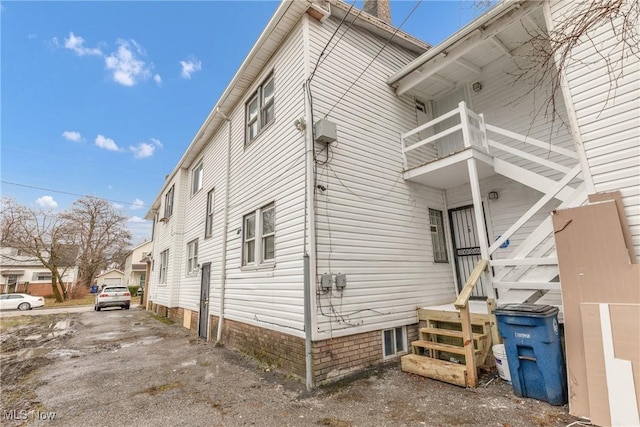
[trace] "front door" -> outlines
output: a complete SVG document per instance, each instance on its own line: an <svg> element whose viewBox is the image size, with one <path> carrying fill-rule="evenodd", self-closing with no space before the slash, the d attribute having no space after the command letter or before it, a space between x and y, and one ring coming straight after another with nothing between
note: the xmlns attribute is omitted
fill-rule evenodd
<svg viewBox="0 0 640 427"><path fill-rule="evenodd" d="M476 265L481 258L481 253L476 224L473 205L461 207L449 210L449 216L453 238L454 256L459 290L461 290ZM487 297L487 285L485 277L481 277L478 281L471 296L478 297Z"/></svg>
<svg viewBox="0 0 640 427"><path fill-rule="evenodd" d="M201 269L201 294L199 316L198 336L206 339L208 335L209 298L210 278L210 271L211 263L203 263Z"/></svg>

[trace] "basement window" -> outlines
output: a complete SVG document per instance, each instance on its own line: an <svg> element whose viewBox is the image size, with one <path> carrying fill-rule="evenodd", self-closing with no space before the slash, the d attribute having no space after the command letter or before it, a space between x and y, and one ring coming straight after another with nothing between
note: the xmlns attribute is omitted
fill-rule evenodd
<svg viewBox="0 0 640 427"><path fill-rule="evenodd" d="M383 358L386 359L402 354L407 353L406 336L406 327L402 326L382 331L383 337Z"/></svg>

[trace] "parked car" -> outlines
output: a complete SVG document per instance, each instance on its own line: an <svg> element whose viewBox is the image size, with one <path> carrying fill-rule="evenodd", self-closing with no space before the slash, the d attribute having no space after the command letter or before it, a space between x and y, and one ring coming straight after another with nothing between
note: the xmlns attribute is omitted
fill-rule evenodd
<svg viewBox="0 0 640 427"><path fill-rule="evenodd" d="M110 307L121 307L124 309L130 309L131 294L126 286L105 286L96 296L95 301L94 310L99 311L103 308Z"/></svg>
<svg viewBox="0 0 640 427"><path fill-rule="evenodd" d="M22 311L26 310L30 310L33 308L42 307L45 305L45 301L43 297L20 293L13 293L9 294L4 294L0 295L0 310L17 309Z"/></svg>

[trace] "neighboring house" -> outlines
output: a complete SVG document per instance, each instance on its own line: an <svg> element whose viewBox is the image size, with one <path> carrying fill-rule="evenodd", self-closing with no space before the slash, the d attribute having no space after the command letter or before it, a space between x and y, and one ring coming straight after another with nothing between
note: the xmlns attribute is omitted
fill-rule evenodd
<svg viewBox="0 0 640 427"><path fill-rule="evenodd" d="M408 353L410 341L418 336L416 308L452 302L481 258L490 260L490 269L480 280L473 295L505 301L534 301L561 306L557 264L549 212L557 208L581 205L594 190L621 189L636 247L639 243L637 181L638 125L625 124L621 152L608 163L594 141L592 158L585 137L600 119L616 130L618 115L637 114L638 73L625 74L616 95L637 102L629 107L594 96L577 105L565 92L556 107L561 120L551 121L538 110L549 89L549 83L516 78L531 47L530 39L553 21L546 2L503 2L434 48L340 2L283 2L277 11L159 192L146 218L154 220L153 263L148 294L152 309L197 330L199 334L306 378L308 385L337 378L355 370ZM625 151L636 161L623 162ZM605 167L620 174L604 174Z"/></svg>
<svg viewBox="0 0 640 427"><path fill-rule="evenodd" d="M125 285L125 274L121 271L117 269L111 269L98 275L96 279L96 284L100 290L103 286L110 285Z"/></svg>
<svg viewBox="0 0 640 427"><path fill-rule="evenodd" d="M51 271L41 264L37 258L21 254L18 249L5 247L0 249L0 293L27 293L38 296L49 296L54 294L51 285L52 276ZM61 275L64 282L63 285L66 290L70 292L77 278L77 267L59 267L58 271Z"/></svg>
<svg viewBox="0 0 640 427"><path fill-rule="evenodd" d="M146 259L151 252L152 248L152 241L145 241L135 247L129 252L125 261L124 278L124 283L128 286L138 286L145 287L146 271L147 266Z"/></svg>

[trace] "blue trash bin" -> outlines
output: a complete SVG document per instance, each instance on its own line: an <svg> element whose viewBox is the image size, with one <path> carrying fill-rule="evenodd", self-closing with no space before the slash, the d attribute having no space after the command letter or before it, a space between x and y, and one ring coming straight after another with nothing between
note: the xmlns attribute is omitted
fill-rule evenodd
<svg viewBox="0 0 640 427"><path fill-rule="evenodd" d="M495 312L499 330L504 342L514 393L521 397L528 397L549 402L553 405L562 405L567 403L567 383L565 366L559 332L557 317L558 308L547 305L523 304L507 304L497 308Z"/></svg>
<svg viewBox="0 0 640 427"><path fill-rule="evenodd" d="M90 288L90 293L94 294L98 292L98 286L96 285L91 285Z"/></svg>

